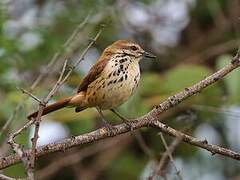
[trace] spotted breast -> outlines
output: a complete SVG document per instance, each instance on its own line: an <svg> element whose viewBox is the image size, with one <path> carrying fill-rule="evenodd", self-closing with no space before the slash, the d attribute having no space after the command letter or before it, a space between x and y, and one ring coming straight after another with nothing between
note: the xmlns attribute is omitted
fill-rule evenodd
<svg viewBox="0 0 240 180"><path fill-rule="evenodd" d="M91 106L97 106L103 110L113 108L118 106L124 103L135 91L138 85L140 78L140 72L139 65L138 61L133 61L130 56L124 56L114 55L108 63L103 71L101 76L89 85L89 91L87 91L88 97L88 101Z"/></svg>

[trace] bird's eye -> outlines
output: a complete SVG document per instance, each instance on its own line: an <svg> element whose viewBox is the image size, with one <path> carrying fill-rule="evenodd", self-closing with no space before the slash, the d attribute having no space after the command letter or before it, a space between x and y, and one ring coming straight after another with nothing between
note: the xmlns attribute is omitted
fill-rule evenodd
<svg viewBox="0 0 240 180"><path fill-rule="evenodd" d="M139 49L135 46L130 46L131 50L135 51Z"/></svg>

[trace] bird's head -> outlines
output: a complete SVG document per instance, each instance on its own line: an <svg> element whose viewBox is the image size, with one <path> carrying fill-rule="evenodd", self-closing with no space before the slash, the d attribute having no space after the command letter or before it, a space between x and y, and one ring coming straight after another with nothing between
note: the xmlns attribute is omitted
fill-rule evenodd
<svg viewBox="0 0 240 180"><path fill-rule="evenodd" d="M157 57L156 56L143 50L141 46L134 42L126 40L118 40L106 48L104 52L107 53L114 55L113 54L125 55L133 57L137 59L139 59L143 57L153 58Z"/></svg>

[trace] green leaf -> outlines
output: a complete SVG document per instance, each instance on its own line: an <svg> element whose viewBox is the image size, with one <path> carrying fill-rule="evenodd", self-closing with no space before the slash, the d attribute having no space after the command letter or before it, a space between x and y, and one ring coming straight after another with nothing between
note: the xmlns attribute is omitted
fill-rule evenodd
<svg viewBox="0 0 240 180"><path fill-rule="evenodd" d="M166 92L174 92L179 91L187 87L192 85L202 79L206 76L210 74L212 72L207 68L202 66L194 65L181 65L183 66L178 66L170 70L165 76L165 78L163 88Z"/></svg>
<svg viewBox="0 0 240 180"><path fill-rule="evenodd" d="M26 178L25 170L23 165L24 164L20 163L19 164L11 166L5 169L3 170L5 171L3 171L5 175L15 178Z"/></svg>
<svg viewBox="0 0 240 180"><path fill-rule="evenodd" d="M139 87L140 91L140 94L144 96L150 96L158 94L161 92L162 83L163 83L161 78L160 78L159 74L155 73L144 73L141 75L141 79Z"/></svg>
<svg viewBox="0 0 240 180"><path fill-rule="evenodd" d="M163 87L162 87L164 91L167 95L173 94L177 92L181 91L185 88L193 85L201 80L205 77L212 73L211 70L203 66L197 65L182 65L174 68L167 72L165 76ZM219 84L215 84L211 86L210 86L205 89L199 94L190 99L196 100L195 101L195 103L200 103L209 104L213 105L219 102L222 92L221 88L220 88Z"/></svg>

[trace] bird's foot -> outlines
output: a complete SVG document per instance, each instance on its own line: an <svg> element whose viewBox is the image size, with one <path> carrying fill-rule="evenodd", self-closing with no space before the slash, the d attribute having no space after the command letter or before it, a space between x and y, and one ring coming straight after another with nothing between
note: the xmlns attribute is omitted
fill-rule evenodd
<svg viewBox="0 0 240 180"><path fill-rule="evenodd" d="M115 110L114 109L110 109L113 113L117 115L122 121L122 122L126 124L127 128L131 131L133 131L133 128L130 120L129 120L123 116Z"/></svg>
<svg viewBox="0 0 240 180"><path fill-rule="evenodd" d="M134 131L133 130L132 124L130 120L123 118L125 119L122 119L124 124L125 124L130 131Z"/></svg>
<svg viewBox="0 0 240 180"><path fill-rule="evenodd" d="M104 123L104 126L108 133L108 136L114 136L114 135L116 132L116 128L114 126L107 122L108 123Z"/></svg>

